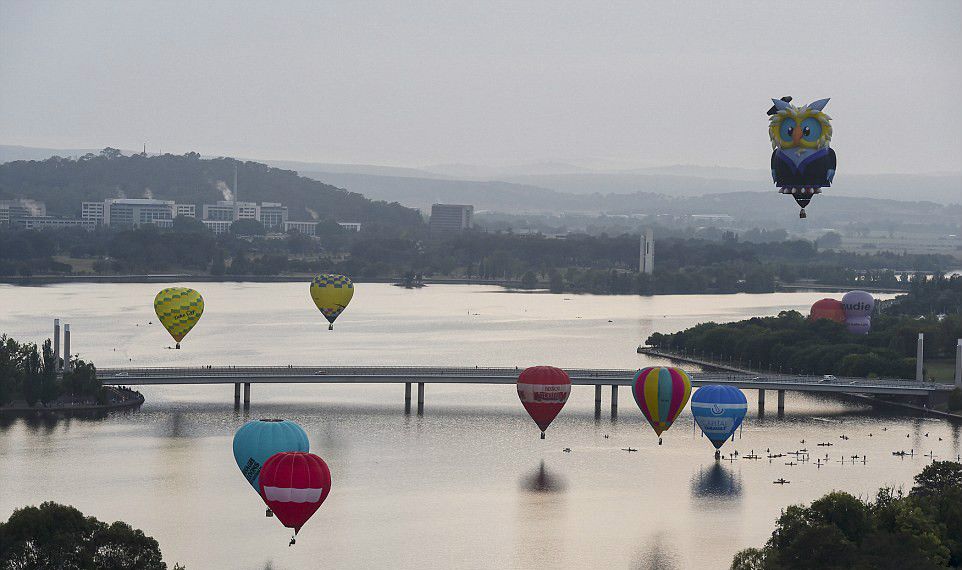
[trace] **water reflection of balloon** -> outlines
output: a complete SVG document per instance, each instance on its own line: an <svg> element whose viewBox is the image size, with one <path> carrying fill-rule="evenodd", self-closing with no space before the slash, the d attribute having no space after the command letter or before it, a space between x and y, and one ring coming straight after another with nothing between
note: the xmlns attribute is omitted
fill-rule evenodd
<svg viewBox="0 0 962 570"><path fill-rule="evenodd" d="M693 497L708 498L712 497L727 498L732 498L740 496L742 491L741 482L733 471L718 463L714 464L708 467L700 467L698 472L692 476L691 485L691 493Z"/></svg>
<svg viewBox="0 0 962 570"><path fill-rule="evenodd" d="M688 401L691 393L691 382L687 374L682 369L671 367L649 367L641 370L636 374L632 391L635 401L654 430L659 437L659 446L661 442L661 434L669 428L684 408Z"/></svg>
<svg viewBox="0 0 962 570"><path fill-rule="evenodd" d="M329 322L329 330L333 330L333 324L350 302L354 293L354 285L351 279L345 276L337 274L321 274L314 277L310 287L310 294L315 304Z"/></svg>
<svg viewBox="0 0 962 570"><path fill-rule="evenodd" d="M155 296L154 303L155 312L159 320L176 342L176 348L180 349L180 342L197 323L204 312L204 301L200 293L193 289L181 287L164 288Z"/></svg>
<svg viewBox="0 0 962 570"><path fill-rule="evenodd" d="M702 432L712 443L716 449L716 459L719 454L718 450L728 438L732 437L741 424L747 412L747 400L744 394L736 387L725 385L707 385L698 389L691 398L691 413Z"/></svg>
<svg viewBox="0 0 962 570"><path fill-rule="evenodd" d="M521 486L523 490L539 493L555 493L564 491L566 485L563 479L559 476L552 473L546 469L545 462L542 460L539 467L533 474L526 476L522 479Z"/></svg>
<svg viewBox="0 0 962 570"><path fill-rule="evenodd" d="M264 465L260 474L260 492L265 502L284 526L294 529L294 536L319 508L328 496L331 486L331 473L326 463L319 457L310 453L294 452L283 452L271 456ZM292 537L291 544L295 542Z"/></svg>
<svg viewBox="0 0 962 570"><path fill-rule="evenodd" d="M305 431L295 422L277 419L262 419L248 422L236 431L233 440L233 452L236 463L242 474L255 491L260 493L258 480L262 467L271 456L283 452L309 452L309 442Z"/></svg>
<svg viewBox="0 0 962 570"><path fill-rule="evenodd" d="M571 384L570 378L566 372L558 368L550 366L536 366L525 369L519 376L517 382L517 391L522 404L541 430L541 439L545 438L545 431L564 406L570 394Z"/></svg>

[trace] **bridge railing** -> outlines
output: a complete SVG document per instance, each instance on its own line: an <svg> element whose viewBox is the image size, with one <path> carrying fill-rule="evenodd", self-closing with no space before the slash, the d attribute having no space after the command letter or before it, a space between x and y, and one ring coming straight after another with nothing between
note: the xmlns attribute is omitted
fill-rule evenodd
<svg viewBox="0 0 962 570"><path fill-rule="evenodd" d="M392 376L412 379L438 377L515 377L523 370L518 367L456 367L430 366L418 367L384 366L199 366L195 367L166 367L104 368L97 370L100 377L118 381L124 378L193 377L231 377L246 376L251 378L264 377L305 377L316 376L319 380L326 376ZM766 385L823 385L835 387L852 386L867 387L871 386L934 389L947 389L946 385L936 384L905 379L877 379L846 377L826 378L822 376L773 373L742 373L729 371L691 373L692 379L699 383L715 382L734 382L762 388ZM624 381L633 377L636 371L619 369L584 369L568 368L567 372L574 378L594 378Z"/></svg>

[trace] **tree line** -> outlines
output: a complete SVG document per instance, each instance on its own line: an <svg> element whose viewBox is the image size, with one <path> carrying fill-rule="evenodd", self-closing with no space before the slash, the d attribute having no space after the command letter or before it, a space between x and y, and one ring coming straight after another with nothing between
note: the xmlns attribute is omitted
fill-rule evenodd
<svg viewBox="0 0 962 570"><path fill-rule="evenodd" d="M281 236L266 236L259 222L238 222L233 232L214 236L196 219L178 217L169 231L152 226L117 231L72 229L33 231L11 228L0 229L0 275L70 274L84 271L101 275L168 272L184 272L216 275L281 275L337 271L359 280L400 278L409 273L431 276L521 281L530 288L548 288L553 291L623 294L774 292L777 283L807 279L818 283L858 286L902 286L915 271L941 271L953 262L942 255L860 254L819 250L814 243L803 240L757 243L728 238L716 240L676 237L657 241L654 274L638 274L638 235L625 234L620 236L573 234L563 239L498 232L473 231L450 237L434 237L373 225L359 233L348 231L331 221L318 223L316 239L295 232Z"/></svg>
<svg viewBox="0 0 962 570"><path fill-rule="evenodd" d="M832 492L812 502L809 506L793 505L783 511L770 538L762 548L747 548L735 556L731 566L732 570L798 570L814 568L828 568L924 570L962 567L962 464L949 461L935 461L923 469L914 479L914 485L907 494L898 489L881 488L873 500L864 500L844 492Z"/></svg>
<svg viewBox="0 0 962 570"><path fill-rule="evenodd" d="M708 322L672 334L654 333L646 341L650 346L696 354L711 359L736 362L751 368L820 375L831 374L858 377L914 377L917 334L925 333L927 357L954 358L957 339L962 336L962 278L937 276L929 281L920 279L914 282L911 291L892 306L873 316L871 334L857 335L848 332L844 325L826 319L812 320L796 311L784 311L773 317L760 317L724 324ZM938 307L938 313L929 312L930 307Z"/></svg>
<svg viewBox="0 0 962 570"><path fill-rule="evenodd" d="M79 359L70 360L71 370L58 375L58 365L63 369L64 359L55 357L49 338L40 347L32 343L21 343L4 335L0 335L0 407L20 399L33 408L38 402L45 407L65 395L73 398L96 399L97 403L103 404L105 396L94 365Z"/></svg>

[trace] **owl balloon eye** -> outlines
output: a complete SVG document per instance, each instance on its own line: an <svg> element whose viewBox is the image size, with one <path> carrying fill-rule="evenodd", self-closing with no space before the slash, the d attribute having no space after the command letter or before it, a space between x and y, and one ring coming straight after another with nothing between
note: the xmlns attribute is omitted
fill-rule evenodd
<svg viewBox="0 0 962 570"><path fill-rule="evenodd" d="M782 122L779 128L779 134L782 141L786 142L790 142L793 140L793 136L794 130L796 126L794 119L786 118Z"/></svg>
<svg viewBox="0 0 962 570"><path fill-rule="evenodd" d="M815 142L820 138L822 130L821 124L816 118L809 117L804 120L801 126L803 130L803 140L810 142Z"/></svg>

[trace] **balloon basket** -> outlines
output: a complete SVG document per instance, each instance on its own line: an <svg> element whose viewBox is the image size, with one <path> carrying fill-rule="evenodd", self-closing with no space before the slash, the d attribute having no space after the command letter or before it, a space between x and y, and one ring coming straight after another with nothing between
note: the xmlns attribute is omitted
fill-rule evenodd
<svg viewBox="0 0 962 570"><path fill-rule="evenodd" d="M333 328L333 324L330 324L329 326L329 330L331 330L332 332Z"/></svg>
<svg viewBox="0 0 962 570"><path fill-rule="evenodd" d="M802 208L799 213L799 218L802 219L806 219L807 217L807 215L804 209L805 208Z"/></svg>
<svg viewBox="0 0 962 570"><path fill-rule="evenodd" d="M720 450L718 450L716 449L714 457L716 461L720 460Z"/></svg>
<svg viewBox="0 0 962 570"><path fill-rule="evenodd" d="M267 508L266 511L265 516L271 518L269 517L274 517L274 515L273 511L269 508Z"/></svg>
<svg viewBox="0 0 962 570"><path fill-rule="evenodd" d="M663 442L661 437L659 437L658 441L658 445L662 445Z"/></svg>
<svg viewBox="0 0 962 570"><path fill-rule="evenodd" d="M540 439L542 439L542 440L546 438L545 433L546 432L541 432Z"/></svg>
<svg viewBox="0 0 962 570"><path fill-rule="evenodd" d="M179 350L181 347L180 348L180 343L178 343L180 342L176 343L175 348Z"/></svg>
<svg viewBox="0 0 962 570"><path fill-rule="evenodd" d="M296 544L296 537L294 536L293 535L289 543L289 547L290 547Z"/></svg>

